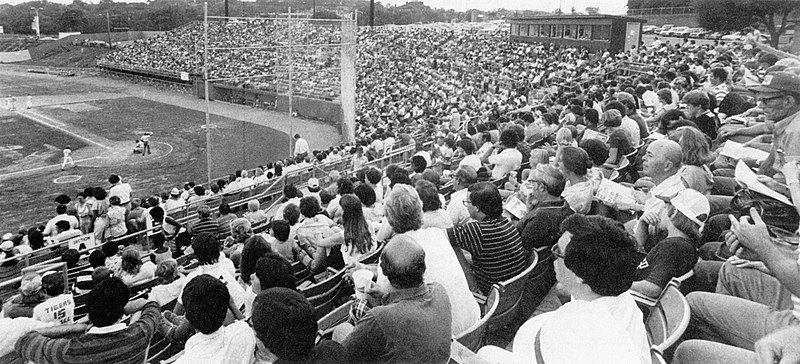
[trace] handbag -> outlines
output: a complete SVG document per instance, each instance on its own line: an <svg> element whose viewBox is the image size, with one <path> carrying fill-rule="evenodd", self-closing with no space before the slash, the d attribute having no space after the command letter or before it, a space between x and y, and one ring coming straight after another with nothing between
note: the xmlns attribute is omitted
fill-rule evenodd
<svg viewBox="0 0 800 364"><path fill-rule="evenodd" d="M800 216L794 206L788 205L775 199L749 189L745 188L738 191L733 198L730 206L734 213L739 216L749 216L749 210L754 207L770 230L771 235L774 234L778 236L787 234L792 235L797 230L800 223Z"/></svg>

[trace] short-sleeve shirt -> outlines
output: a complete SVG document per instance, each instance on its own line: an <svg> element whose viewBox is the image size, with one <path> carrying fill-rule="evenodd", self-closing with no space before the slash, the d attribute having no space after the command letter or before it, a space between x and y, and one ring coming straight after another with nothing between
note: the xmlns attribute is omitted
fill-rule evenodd
<svg viewBox="0 0 800 364"><path fill-rule="evenodd" d="M105 363L136 364L144 362L148 345L157 326L161 319L161 315L158 303L150 302L145 305L140 318L126 327L122 323L119 329L103 333L98 331L106 331L114 326L90 329L87 333L74 338L48 338L35 331L29 332L17 341L15 349L24 360L39 363Z"/></svg>
<svg viewBox="0 0 800 364"><path fill-rule="evenodd" d="M520 168L522 161L522 155L519 150L512 148L506 148L501 152L488 158L488 162L494 165L492 172L492 178L494 180L503 178L510 172Z"/></svg>
<svg viewBox="0 0 800 364"><path fill-rule="evenodd" d="M624 129L620 128L610 133L608 141L609 148L617 148L617 159L616 163L618 163L626 154L630 153L633 149L628 138L626 133Z"/></svg>
<svg viewBox="0 0 800 364"><path fill-rule="evenodd" d="M663 240L654 246L643 260L639 264L636 271L636 281L645 280L662 288L666 286L672 278L681 276L687 273L694 268L698 258L697 252L692 240L687 238L679 237L671 237Z"/></svg>
<svg viewBox="0 0 800 364"><path fill-rule="evenodd" d="M33 318L42 322L52 322L58 324L67 324L73 322L75 304L72 294L63 294L52 298L51 298L41 303L34 308L33 313Z"/></svg>
<svg viewBox="0 0 800 364"><path fill-rule="evenodd" d="M483 220L467 223L460 227L447 229L448 236L452 245L466 250L472 254L473 262L472 269L477 283L482 292L488 292L491 285L511 278L523 271L526 267L527 253L522 246L520 234L517 229L504 217L494 218L488 217Z"/></svg>

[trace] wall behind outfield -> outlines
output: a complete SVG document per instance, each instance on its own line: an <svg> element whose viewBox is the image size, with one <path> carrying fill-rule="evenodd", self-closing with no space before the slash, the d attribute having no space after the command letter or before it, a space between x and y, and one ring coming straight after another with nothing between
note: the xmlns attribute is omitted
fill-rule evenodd
<svg viewBox="0 0 800 364"><path fill-rule="evenodd" d="M242 88L233 86L211 83L209 91L209 99L242 104L247 105L253 105L257 102L260 104L274 104L277 100L276 111L289 112L289 99L288 95L282 95L272 92ZM292 112L296 112L301 116L321 121L336 126L341 126L343 118L341 104L337 102L298 96L292 97ZM196 79L195 86L195 94L200 98L205 98L203 85L205 85L201 79Z"/></svg>

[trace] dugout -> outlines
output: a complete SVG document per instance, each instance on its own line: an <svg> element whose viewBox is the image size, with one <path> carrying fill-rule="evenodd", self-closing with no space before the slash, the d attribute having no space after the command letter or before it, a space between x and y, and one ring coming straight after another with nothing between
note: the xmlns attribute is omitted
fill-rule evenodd
<svg viewBox="0 0 800 364"><path fill-rule="evenodd" d="M534 42L587 48L593 51L607 50L613 53L617 53L638 47L641 40L641 29L646 20L632 17L608 15L547 15L543 16L510 19L510 41Z"/></svg>

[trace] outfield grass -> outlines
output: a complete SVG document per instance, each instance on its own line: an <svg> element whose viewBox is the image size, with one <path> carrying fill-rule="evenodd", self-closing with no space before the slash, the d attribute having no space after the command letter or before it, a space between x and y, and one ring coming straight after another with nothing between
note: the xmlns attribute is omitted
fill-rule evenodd
<svg viewBox="0 0 800 364"><path fill-rule="evenodd" d="M25 106L25 95L61 95L78 94L94 92L118 92L122 89L106 86L99 86L75 82L54 82L50 79L46 78L24 77L11 74L3 74L0 84L0 95L4 98L9 95L14 95L17 100L17 106Z"/></svg>
<svg viewBox="0 0 800 364"><path fill-rule="evenodd" d="M34 168L39 166L60 163L61 151L67 144L76 150L87 146L87 143L80 139L54 129L46 127L29 119L15 115L0 116L0 127L2 131L0 135L0 171L16 164L15 168L25 169Z"/></svg>
<svg viewBox="0 0 800 364"><path fill-rule="evenodd" d="M205 129L199 127L205 123L204 113L133 97L102 100L87 103L99 110L75 112L59 107L38 108L37 112L118 143L115 148L133 148L134 140L144 131L154 132L152 139L155 147L166 148L166 142L173 150L163 157L146 161L142 157L132 156L114 165L99 167L80 166L63 172L51 170L16 178L0 180L0 212L0 231L10 231L36 223L42 223L55 214L54 197L63 192L71 196L87 187L94 186L109 187L107 179L110 174L118 174L133 187L135 197L142 197L168 190L186 181L207 182ZM289 141L285 133L266 127L212 115L211 121L218 127L213 129L210 156L212 175L216 177L244 168L251 168L287 153ZM49 129L41 138L27 138L30 150L49 142L59 143L59 136L47 136L53 129ZM52 180L65 175L81 175L81 179L73 183L55 184ZM12 206L24 207L19 210Z"/></svg>

